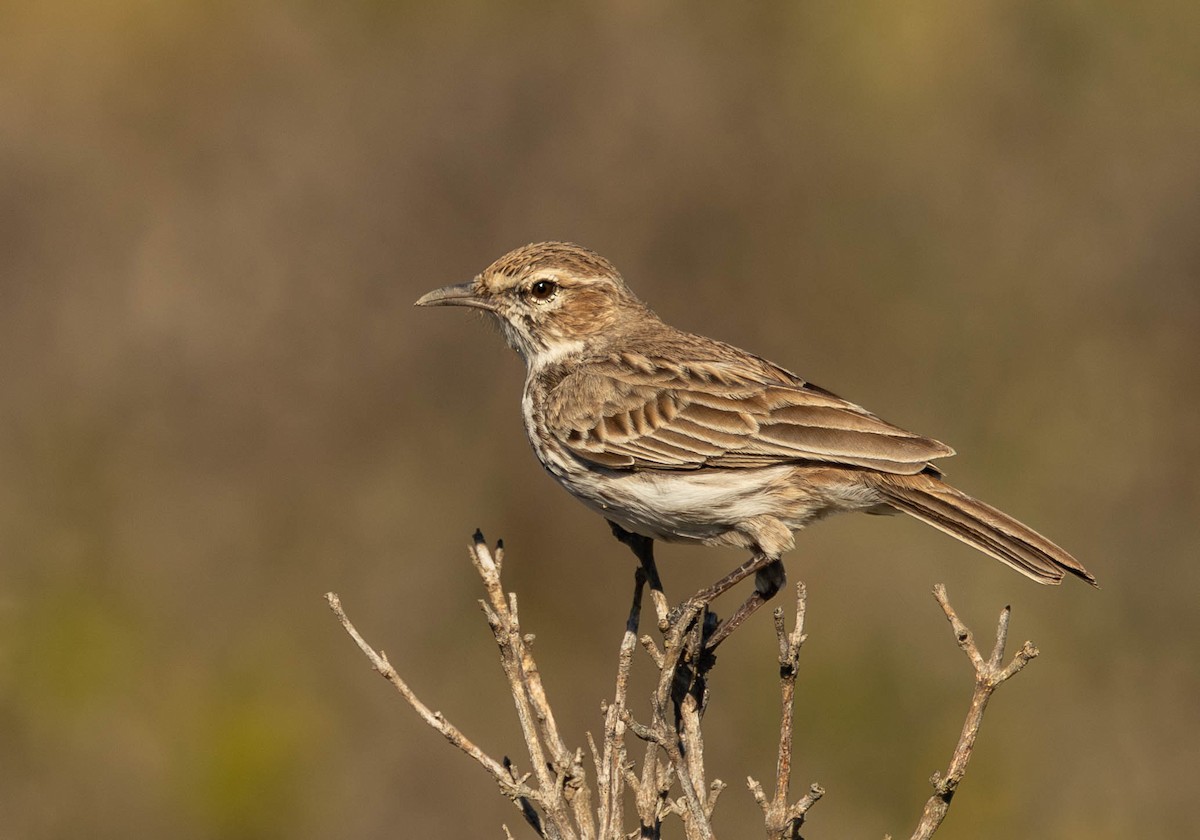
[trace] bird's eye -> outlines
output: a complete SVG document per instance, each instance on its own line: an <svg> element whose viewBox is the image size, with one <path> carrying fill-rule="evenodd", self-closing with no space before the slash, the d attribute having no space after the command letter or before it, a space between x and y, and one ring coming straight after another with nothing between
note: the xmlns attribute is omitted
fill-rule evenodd
<svg viewBox="0 0 1200 840"><path fill-rule="evenodd" d="M550 280L543 279L535 282L529 287L529 293L536 301L546 301L553 297L558 288L557 284Z"/></svg>

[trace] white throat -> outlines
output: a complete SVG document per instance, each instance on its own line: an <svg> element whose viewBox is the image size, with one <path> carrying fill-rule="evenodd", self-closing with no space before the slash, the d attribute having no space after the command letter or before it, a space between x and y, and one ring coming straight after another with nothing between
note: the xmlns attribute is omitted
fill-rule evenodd
<svg viewBox="0 0 1200 840"><path fill-rule="evenodd" d="M536 372L548 366L556 364L571 356L580 354L586 346L582 340L560 341L545 349L540 349L536 352L526 357L527 366L530 373Z"/></svg>

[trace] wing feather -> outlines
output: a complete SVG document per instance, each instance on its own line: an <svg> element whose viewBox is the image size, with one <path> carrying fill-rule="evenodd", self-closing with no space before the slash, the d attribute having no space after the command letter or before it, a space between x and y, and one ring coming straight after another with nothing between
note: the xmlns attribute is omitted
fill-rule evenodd
<svg viewBox="0 0 1200 840"><path fill-rule="evenodd" d="M708 467L744 468L803 461L866 467L896 474L917 474L927 467L930 460L954 454L951 447L893 426L860 407L795 377L780 382L786 371L711 361L691 365L639 356L585 365L563 376L549 394L542 414L549 433L579 458L607 468L676 470Z"/></svg>

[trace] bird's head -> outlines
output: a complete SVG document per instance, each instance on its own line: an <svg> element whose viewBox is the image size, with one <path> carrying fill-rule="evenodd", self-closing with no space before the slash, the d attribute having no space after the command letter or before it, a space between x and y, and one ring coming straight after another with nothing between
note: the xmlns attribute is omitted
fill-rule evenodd
<svg viewBox="0 0 1200 840"><path fill-rule="evenodd" d="M599 349L621 331L621 325L651 315L643 303L634 296L612 264L594 252L567 242L542 242L521 247L501 257L471 281L434 290L415 301L417 306L453 305L483 309L496 318L508 342L534 368L584 351Z"/></svg>

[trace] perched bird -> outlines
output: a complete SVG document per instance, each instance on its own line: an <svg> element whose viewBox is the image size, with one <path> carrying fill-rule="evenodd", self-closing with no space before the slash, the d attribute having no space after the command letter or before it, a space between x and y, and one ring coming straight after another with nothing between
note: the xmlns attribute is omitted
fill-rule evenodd
<svg viewBox="0 0 1200 840"><path fill-rule="evenodd" d="M947 484L931 461L955 454L948 445L901 429L761 357L719 341L668 326L631 292L613 265L593 251L564 242L544 242L521 247L503 256L469 282L435 290L418 299L416 306L452 305L481 308L496 319L506 339L527 363L522 408L527 435L542 466L572 494L610 521L615 534L653 568L652 540L742 547L752 553L748 562L695 597L706 602L754 573L755 593L710 637L709 648L716 645L780 588L785 579L780 557L794 546L793 532L829 514L842 511L905 512L953 536L1043 584L1058 584L1067 572L1095 585L1095 578L1070 554L1017 520Z"/></svg>

